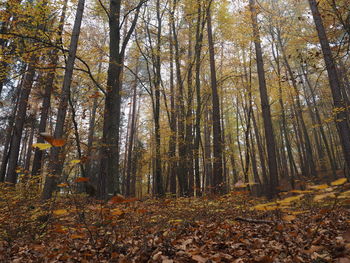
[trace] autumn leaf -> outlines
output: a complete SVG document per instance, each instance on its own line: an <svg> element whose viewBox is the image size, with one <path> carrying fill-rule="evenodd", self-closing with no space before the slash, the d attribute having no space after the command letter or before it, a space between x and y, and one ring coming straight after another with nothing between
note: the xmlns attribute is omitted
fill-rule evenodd
<svg viewBox="0 0 350 263"><path fill-rule="evenodd" d="M123 212L125 211L120 210L122 209L116 208L111 210L111 214L115 216L119 216L125 213Z"/></svg>
<svg viewBox="0 0 350 263"><path fill-rule="evenodd" d="M337 186L345 184L347 182L347 178L341 178L337 180L332 182L331 183L332 186Z"/></svg>
<svg viewBox="0 0 350 263"><path fill-rule="evenodd" d="M40 134L44 139L46 141L49 143L53 146L57 147L61 147L65 145L66 141L67 140L55 138L49 134L47 133L40 133Z"/></svg>
<svg viewBox="0 0 350 263"><path fill-rule="evenodd" d="M73 234L69 237L72 239L81 239L85 238L85 236L81 234Z"/></svg>
<svg viewBox="0 0 350 263"><path fill-rule="evenodd" d="M54 210L53 213L55 215L67 215L68 213L69 212L65 209L57 209L59 210Z"/></svg>
<svg viewBox="0 0 350 263"><path fill-rule="evenodd" d="M317 190L323 190L328 188L329 186L326 184L321 184L323 185L318 185L310 186L310 188Z"/></svg>
<svg viewBox="0 0 350 263"><path fill-rule="evenodd" d="M81 182L85 182L89 181L89 178L85 177L78 177L77 180L76 178L74 182L78 183Z"/></svg>
<svg viewBox="0 0 350 263"><path fill-rule="evenodd" d="M302 193L301 195L289 197L279 201L277 202L283 204L288 204L292 202L300 200L304 195Z"/></svg>
<svg viewBox="0 0 350 263"><path fill-rule="evenodd" d="M59 187L67 187L69 185L66 183L62 183L57 185Z"/></svg>
<svg viewBox="0 0 350 263"><path fill-rule="evenodd" d="M286 221L290 222L296 219L296 216L294 215L286 215L281 218L285 221Z"/></svg>
<svg viewBox="0 0 350 263"><path fill-rule="evenodd" d="M114 204L121 203L125 200L125 196L124 198L123 196L118 194L118 195L113 196L109 201L110 204Z"/></svg>
<svg viewBox="0 0 350 263"><path fill-rule="evenodd" d="M74 164L72 165L78 164L82 161L78 159L70 161L70 164Z"/></svg>
<svg viewBox="0 0 350 263"><path fill-rule="evenodd" d="M51 144L41 143L36 143L31 146L34 148L38 148L40 150L45 150L51 148L52 146Z"/></svg>
<svg viewBox="0 0 350 263"><path fill-rule="evenodd" d="M335 197L334 193L325 193L327 194L317 195L314 197L314 201L316 201L316 202L324 199L328 197Z"/></svg>

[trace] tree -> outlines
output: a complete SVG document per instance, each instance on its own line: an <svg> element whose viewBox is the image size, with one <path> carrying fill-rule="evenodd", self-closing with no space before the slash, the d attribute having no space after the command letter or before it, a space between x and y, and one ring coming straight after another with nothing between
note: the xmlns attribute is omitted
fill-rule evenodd
<svg viewBox="0 0 350 263"><path fill-rule="evenodd" d="M318 9L318 5L316 0L309 0L310 9L311 9L318 36L321 46L328 75L330 87L332 94L335 115L336 117L335 121L337 126L346 165L348 169L347 177L350 178L350 128L348 122L346 111L345 102L341 92L341 83L339 79L337 70L334 61L331 49L329 43L322 21L321 15Z"/></svg>
<svg viewBox="0 0 350 263"><path fill-rule="evenodd" d="M254 0L249 0L249 6L251 14L251 18L253 30L253 35L255 47L259 85L260 96L262 112L264 122L264 126L265 136L267 148L268 157L269 177L269 189L267 193L268 197L271 198L275 196L276 192L276 188L278 184L278 175L276 155L276 146L273 127L272 122L270 106L268 98L263 59L262 51L257 18L257 13Z"/></svg>
<svg viewBox="0 0 350 263"><path fill-rule="evenodd" d="M70 94L70 90L72 79L77 49L81 26L84 10L85 0L79 0L77 6L77 10L74 23L69 49L69 51L63 83L60 98L60 102L57 114L56 120L56 124L54 134L54 138L59 139L63 138L64 132L64 128L66 116ZM43 191L42 198L47 199L51 198L52 194L56 187L57 179L60 175L63 167L60 156L61 150L59 147L54 147L51 152L50 161L50 166L49 168L51 175L46 177L45 184Z"/></svg>

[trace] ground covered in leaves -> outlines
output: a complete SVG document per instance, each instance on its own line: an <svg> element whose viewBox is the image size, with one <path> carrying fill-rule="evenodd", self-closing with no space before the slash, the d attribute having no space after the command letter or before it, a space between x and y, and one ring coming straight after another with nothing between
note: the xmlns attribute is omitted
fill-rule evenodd
<svg viewBox="0 0 350 263"><path fill-rule="evenodd" d="M350 263L350 219L349 186L339 181L334 185L319 185L307 190L290 192L273 202L251 197L245 191L236 191L220 197L212 197L148 200L126 199L121 196L116 196L104 203L79 195L57 196L48 203L42 204L34 194L3 186L1 192L0 237L0 262L161 262L165 263L178 262L198 262L202 263L217 262L258 262L263 263L276 262L312 262L316 263L329 262Z"/></svg>

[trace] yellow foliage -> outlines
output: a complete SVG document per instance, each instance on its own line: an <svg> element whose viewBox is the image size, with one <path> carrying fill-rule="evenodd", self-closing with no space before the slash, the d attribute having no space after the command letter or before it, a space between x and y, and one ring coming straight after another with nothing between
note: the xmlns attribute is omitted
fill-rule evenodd
<svg viewBox="0 0 350 263"><path fill-rule="evenodd" d="M123 212L125 211L120 210L122 209L116 208L111 210L111 214L115 216L119 216L125 213Z"/></svg>
<svg viewBox="0 0 350 263"><path fill-rule="evenodd" d="M69 212L65 209L57 209L59 210L54 210L53 213L55 215L67 215L68 213Z"/></svg>
<svg viewBox="0 0 350 263"><path fill-rule="evenodd" d="M31 146L34 148L38 148L40 150L45 150L51 148L52 146L51 144L43 143L36 143Z"/></svg>
<svg viewBox="0 0 350 263"><path fill-rule="evenodd" d="M341 178L337 180L332 182L331 185L333 186L337 186L345 184L347 182L347 178Z"/></svg>
<svg viewBox="0 0 350 263"><path fill-rule="evenodd" d="M287 216L283 216L283 220L286 221L290 222L291 221L297 218L296 217L295 215L285 215Z"/></svg>
<svg viewBox="0 0 350 263"><path fill-rule="evenodd" d="M329 186L327 184L323 184L321 185L317 185L309 187L316 190L323 190L328 188Z"/></svg>

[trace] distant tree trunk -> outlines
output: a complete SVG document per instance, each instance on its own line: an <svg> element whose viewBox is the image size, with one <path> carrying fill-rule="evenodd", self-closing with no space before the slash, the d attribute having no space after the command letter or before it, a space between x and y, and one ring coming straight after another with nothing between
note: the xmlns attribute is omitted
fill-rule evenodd
<svg viewBox="0 0 350 263"><path fill-rule="evenodd" d="M346 111L341 109L345 106L345 102L342 96L341 91L341 83L339 79L337 70L334 61L327 36L325 30L321 16L318 9L318 4L316 0L309 0L310 7L313 17L318 35L321 46L328 75L333 101L334 109L338 109L335 120L342 147L344 157L346 165L349 172L350 168L350 129L347 118ZM350 179L350 171L346 176Z"/></svg>
<svg viewBox="0 0 350 263"><path fill-rule="evenodd" d="M170 192L172 195L176 195L176 172L177 168L176 153L176 134L177 130L176 121L176 114L175 99L174 76L174 61L173 63L174 57L173 36L171 26L172 26L170 21L169 25L170 31L169 29L170 41L169 39L170 45L170 98L171 111L170 118L170 126L171 134L169 138L169 157L170 165L169 169L170 185Z"/></svg>
<svg viewBox="0 0 350 263"><path fill-rule="evenodd" d="M298 91L297 83L287 57L282 41L280 32L278 31L277 37L283 58L286 69L292 82L292 86L294 90L295 94L296 104L296 115L298 119L298 123L300 124L305 144L305 161L307 170L306 171L308 176L313 176L311 177L317 176L316 169L313 156L311 143L310 139L302 113L302 108L300 100L299 89Z"/></svg>
<svg viewBox="0 0 350 263"><path fill-rule="evenodd" d="M304 77L308 85L311 94L312 102L314 106L314 108L316 119L317 124L318 124L322 139L325 146L328 158L331 166L332 172L334 177L336 177L336 173L337 167L334 159L333 158L326 134L325 133L320 114L318 109L316 100L315 93L312 87L306 72L305 71L304 67L302 65L302 71L304 75Z"/></svg>
<svg viewBox="0 0 350 263"><path fill-rule="evenodd" d="M257 18L257 13L254 0L249 0L253 30L254 39L256 55L259 84L260 95L264 124L265 135L267 148L269 172L270 176L269 181L269 190L267 194L269 198L273 198L276 193L276 188L278 185L278 175L276 155L276 146L273 128L270 107L267 91L265 75L260 37Z"/></svg>
<svg viewBox="0 0 350 263"><path fill-rule="evenodd" d="M85 0L79 0L78 2L77 9L71 39L65 73L60 98L60 102L57 114L56 127L55 125L54 138L62 138L64 134L64 127L68 105L68 102L70 94L70 88L73 74L75 58L77 49L84 9ZM47 176L46 178L42 196L43 199L47 199L51 198L52 194L55 189L56 185L56 177L59 176L62 170L62 163L59 161L60 157L61 149L58 147L54 147L51 151L49 170L54 176Z"/></svg>
<svg viewBox="0 0 350 263"><path fill-rule="evenodd" d="M44 91L42 104L41 108L39 128L38 129L39 133L42 133L46 131L47 123L48 116L51 102L51 94L53 89L56 72L56 68L58 64L59 60L59 56L58 55L59 49L53 49L49 57L52 68L48 74L47 73L46 80L44 86ZM42 166L43 151L37 148L35 150L32 168L32 175L35 176L39 174ZM56 41L57 46L61 40L66 13L67 6L68 0L64 0L63 6L58 28L58 33ZM39 136L36 143L44 143L44 137Z"/></svg>
<svg viewBox="0 0 350 263"><path fill-rule="evenodd" d="M156 4L157 22L158 23L157 30L157 36L155 62L155 78L154 82L155 92L155 105L153 115L154 113L155 137L156 154L155 159L155 177L154 194L159 197L165 196L164 195L163 182L162 178L161 155L161 145L160 122L160 96L161 74L161 60L160 56L161 50L161 40L162 20L160 10L160 0L157 0Z"/></svg>
<svg viewBox="0 0 350 263"><path fill-rule="evenodd" d="M208 35L209 57L210 70L211 82L211 87L212 95L211 93L212 103L213 132L213 155L214 159L213 164L213 185L215 193L224 193L226 190L226 188L223 176L222 155L222 136L220 115L220 105L218 92L216 75L215 56L214 44L212 32L211 17L211 12L209 8L208 13L207 23Z"/></svg>
<svg viewBox="0 0 350 263"><path fill-rule="evenodd" d="M174 41L175 55L175 60L177 83L178 88L177 97L178 103L177 103L178 137L178 147L179 161L178 165L177 174L180 190L180 196L188 196L188 184L185 158L186 154L185 135L185 110L183 94L184 94L184 86L181 73L180 54L180 50L178 38L176 30L175 20L174 16L177 2L177 0L174 0L173 3L172 17L171 18L173 34Z"/></svg>
<svg viewBox="0 0 350 263"><path fill-rule="evenodd" d="M0 182L4 182L6 173L7 163L8 165L8 160L11 148L11 141L14 127L13 126L15 119L18 107L19 101L19 97L21 93L21 89L22 83L20 83L24 81L21 81L17 88L16 94L15 97L15 105L12 111L11 115L9 119L8 124L6 131L6 137L4 145L4 149L2 155L0 171Z"/></svg>
<svg viewBox="0 0 350 263"><path fill-rule="evenodd" d="M87 158L85 165L86 174L87 176L94 185L96 184L97 176L98 175L93 174L93 163L92 158L94 154L93 151L93 147L95 128L96 117L96 113L98 106L98 94L97 88L93 99L93 103L92 107L90 111L90 118L89 123L88 140L86 156ZM102 64L100 61L98 68L98 74L99 76L102 70ZM99 81L99 79L96 80Z"/></svg>
<svg viewBox="0 0 350 263"><path fill-rule="evenodd" d="M109 21L109 56L109 65L107 75L107 86L105 102L104 117L102 142L104 146L102 150L101 166L98 181L98 198L105 199L115 193L120 193L119 154L119 136L121 103L121 98L123 69L126 47L136 26L141 6L145 2L141 1L135 8L135 13L131 25L125 34L123 41L121 38L121 31L120 27L121 19L121 0L110 0Z"/></svg>
<svg viewBox="0 0 350 263"><path fill-rule="evenodd" d="M132 165L136 165L134 164L136 163L133 164L133 155L134 141L136 117L137 92L138 78L137 80L136 76L133 85L133 91L132 106L131 121L128 139L127 163L126 168L126 193L125 191L126 196L131 196L132 192L131 189L132 181L131 183L132 169ZM136 66L135 74L138 74L138 63ZM134 153L134 155L136 154L138 153Z"/></svg>
<svg viewBox="0 0 350 263"><path fill-rule="evenodd" d="M7 171L6 182L14 184L17 182L17 175L16 171L20 148L20 144L21 142L23 129L26 117L27 108L28 102L32 87L34 79L35 73L35 65L37 61L37 55L32 55L26 72L23 81L19 101L17 114L15 120L13 134L11 140L11 149L9 155Z"/></svg>
<svg viewBox="0 0 350 263"><path fill-rule="evenodd" d="M192 60L193 55L192 48L192 20L189 23L189 32L188 36L189 40L188 45L188 65L189 63L187 74L187 95L186 102L187 100L186 119L185 139L186 149L186 157L187 175L189 182L189 195L194 197L194 188L193 153L193 122L192 118L193 102L193 89L192 85L193 71L193 64Z"/></svg>
<svg viewBox="0 0 350 263"><path fill-rule="evenodd" d="M25 160L24 165L24 169L26 173L29 173L30 164L31 162L32 150L32 146L34 137L36 117L34 112L34 114L29 115L28 121L30 122L30 133L27 144L27 148Z"/></svg>
<svg viewBox="0 0 350 263"><path fill-rule="evenodd" d="M206 22L206 17L205 19L206 14L203 14L203 5L201 4L201 0L197 0L197 6L198 4L197 11L196 31L195 54L195 79L196 101L195 126L195 136L193 148L194 160L195 177L196 185L196 196L200 196L201 194L200 166L199 163L199 153L201 137L201 113L202 109L201 90L201 81L200 77L201 65L201 58L203 42L203 30L205 26Z"/></svg>
<svg viewBox="0 0 350 263"><path fill-rule="evenodd" d="M212 161L211 140L211 132L210 125L212 121L210 115L209 116L208 106L206 106L204 112L204 152L203 150L204 159L203 163L205 167L205 184L206 190L208 193L212 192L213 180L213 168Z"/></svg>

